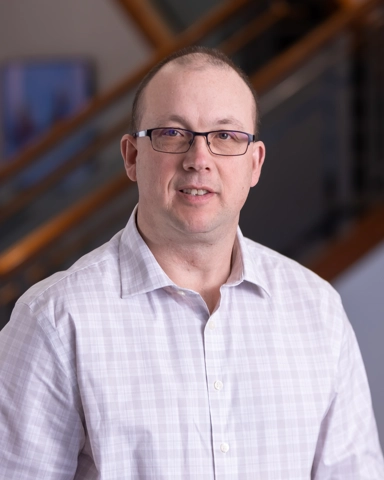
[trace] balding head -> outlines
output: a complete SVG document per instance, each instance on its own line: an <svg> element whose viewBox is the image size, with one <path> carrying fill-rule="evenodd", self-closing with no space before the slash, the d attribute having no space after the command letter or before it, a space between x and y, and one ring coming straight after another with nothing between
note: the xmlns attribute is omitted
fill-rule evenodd
<svg viewBox="0 0 384 480"><path fill-rule="evenodd" d="M204 47L195 46L182 49L168 56L152 68L144 78L138 88L134 100L132 110L132 123L131 128L133 133L137 131L141 128L141 122L144 110L144 103L143 99L146 88L151 81L161 69L172 63L182 69L187 69L198 70L210 67L214 67L225 70L232 70L236 72L250 90L253 99L254 119L254 132L257 136L258 130L259 118L257 100L257 95L245 73L238 67L224 54L217 50Z"/></svg>

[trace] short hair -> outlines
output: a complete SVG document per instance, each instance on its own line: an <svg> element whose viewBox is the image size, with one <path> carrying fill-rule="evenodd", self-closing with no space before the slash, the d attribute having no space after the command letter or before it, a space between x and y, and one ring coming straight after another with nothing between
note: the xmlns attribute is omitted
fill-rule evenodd
<svg viewBox="0 0 384 480"><path fill-rule="evenodd" d="M255 135L258 135L259 119L259 114L257 94L245 72L239 67L226 55L222 52L216 49L200 46L189 46L172 53L156 64L143 78L139 85L135 95L132 107L131 125L132 133L138 130L142 115L142 99L145 88L157 73L166 65L174 61L181 65L189 65L200 62L206 65L223 68L224 67L234 70L244 82L249 89L254 99L255 115Z"/></svg>

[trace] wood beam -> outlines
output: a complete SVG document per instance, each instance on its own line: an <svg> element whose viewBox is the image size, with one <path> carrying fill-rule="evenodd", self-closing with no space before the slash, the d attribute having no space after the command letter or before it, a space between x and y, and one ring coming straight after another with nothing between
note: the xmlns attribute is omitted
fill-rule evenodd
<svg viewBox="0 0 384 480"><path fill-rule="evenodd" d="M331 242L324 251L314 260L307 262L307 266L321 277L328 281L332 281L339 275L381 242L384 240L384 205L382 204L375 207L355 224L351 229L342 236Z"/></svg>
<svg viewBox="0 0 384 480"><path fill-rule="evenodd" d="M149 0L114 0L121 8L138 26L153 47L157 48L174 40L174 34Z"/></svg>
<svg viewBox="0 0 384 480"><path fill-rule="evenodd" d="M131 119L130 115L121 120L113 126L97 136L89 145L62 164L37 183L19 193L16 198L12 198L6 203L1 206L0 215L0 222L4 221L26 206L35 199L43 195L46 191L64 178L74 170L88 161L92 155L95 155L112 142L114 139L127 132Z"/></svg>
<svg viewBox="0 0 384 480"><path fill-rule="evenodd" d="M291 7L284 1L278 1L273 3L269 9L253 19L246 25L220 44L218 48L229 56L234 54L250 42L275 25L280 20L286 17L291 12Z"/></svg>
<svg viewBox="0 0 384 480"><path fill-rule="evenodd" d="M369 12L375 7L382 3L382 0L368 0L351 9L341 9L303 38L268 63L261 69L251 76L251 81L256 90L259 94L263 93L285 78L323 47L339 33L352 25L358 19Z"/></svg>
<svg viewBox="0 0 384 480"><path fill-rule="evenodd" d="M359 1L353 0L337 0L337 2L335 3L339 4L340 7L343 8L347 9L354 8L358 2L362 3L363 2L366 0L357 0Z"/></svg>
<svg viewBox="0 0 384 480"><path fill-rule="evenodd" d="M0 255L0 277L6 277L10 274L18 273L19 269L27 264L48 247L68 230L76 226L106 204L106 203L120 194L127 188L130 182L124 173L118 175L106 185L103 186L93 193L36 229L1 254Z"/></svg>

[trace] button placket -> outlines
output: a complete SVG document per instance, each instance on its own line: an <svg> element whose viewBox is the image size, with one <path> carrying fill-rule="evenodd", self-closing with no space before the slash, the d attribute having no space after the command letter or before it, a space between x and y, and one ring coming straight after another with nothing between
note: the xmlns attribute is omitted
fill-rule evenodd
<svg viewBox="0 0 384 480"><path fill-rule="evenodd" d="M217 476L225 467L226 462L225 458L228 458L229 444L222 441L226 439L228 434L222 422L222 409L225 404L224 389L224 384L220 378L223 373L223 362L225 358L223 349L224 345L222 336L223 332L221 327L219 328L220 314L219 316L217 310L210 318L207 323L204 333L205 341L204 345L205 353L205 360L207 377L209 384L208 392L209 398L212 432L212 438L214 447L213 454L215 458L215 471Z"/></svg>

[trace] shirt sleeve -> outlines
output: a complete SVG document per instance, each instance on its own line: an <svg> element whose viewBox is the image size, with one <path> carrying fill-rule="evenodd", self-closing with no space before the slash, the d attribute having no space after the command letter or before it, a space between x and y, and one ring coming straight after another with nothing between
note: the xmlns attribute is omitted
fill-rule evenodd
<svg viewBox="0 0 384 480"><path fill-rule="evenodd" d="M63 348L57 329L44 318L35 318L26 304L18 303L9 322L0 333L0 478L23 480L38 479L66 480L73 479L76 471L79 452L83 445L85 436L79 395L75 379L62 352Z"/></svg>
<svg viewBox="0 0 384 480"><path fill-rule="evenodd" d="M370 392L363 362L354 332L343 310L342 312L344 330L337 370L335 395L328 411L322 422L311 475L311 480L384 480L384 464L371 402Z"/></svg>

